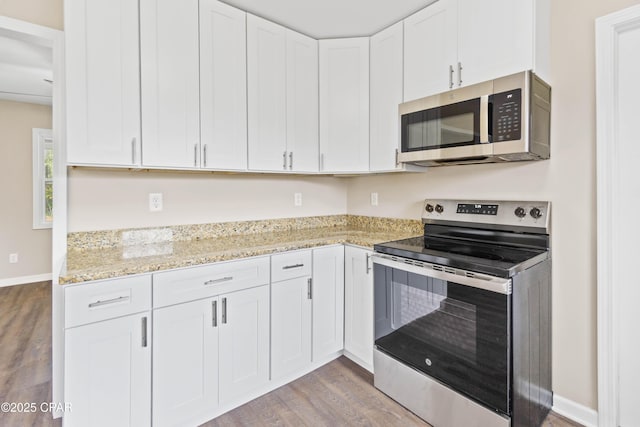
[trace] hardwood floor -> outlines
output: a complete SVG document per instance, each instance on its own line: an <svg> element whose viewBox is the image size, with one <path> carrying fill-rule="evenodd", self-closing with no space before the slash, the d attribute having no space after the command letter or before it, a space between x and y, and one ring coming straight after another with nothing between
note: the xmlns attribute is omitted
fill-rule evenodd
<svg viewBox="0 0 640 427"><path fill-rule="evenodd" d="M346 358L342 357L291 383L271 392L209 422L204 426L354 426L430 426L373 387L373 378L371 374ZM41 403L51 401L51 282L43 282L26 285L0 288L0 402L36 403L38 411L25 413L0 413L0 427L61 427L61 419L53 420L50 413L39 411ZM544 423L544 427L574 427L579 425L551 413Z"/></svg>

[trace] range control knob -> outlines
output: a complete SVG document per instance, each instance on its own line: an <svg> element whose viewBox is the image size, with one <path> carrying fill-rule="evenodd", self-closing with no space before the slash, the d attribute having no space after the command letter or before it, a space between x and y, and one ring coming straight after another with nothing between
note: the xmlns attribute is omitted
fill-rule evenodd
<svg viewBox="0 0 640 427"><path fill-rule="evenodd" d="M435 207L435 211L438 213L442 213L444 209L442 205L438 204Z"/></svg>
<svg viewBox="0 0 640 427"><path fill-rule="evenodd" d="M425 209L427 212L432 213L434 209L433 205L429 204L426 204Z"/></svg>
<svg viewBox="0 0 640 427"><path fill-rule="evenodd" d="M535 207L531 209L529 213L532 218L537 219L539 218L543 215L542 211L538 208Z"/></svg>
<svg viewBox="0 0 640 427"><path fill-rule="evenodd" d="M526 211L525 209L521 207L517 207L514 212L514 213L518 218L522 218L526 216Z"/></svg>

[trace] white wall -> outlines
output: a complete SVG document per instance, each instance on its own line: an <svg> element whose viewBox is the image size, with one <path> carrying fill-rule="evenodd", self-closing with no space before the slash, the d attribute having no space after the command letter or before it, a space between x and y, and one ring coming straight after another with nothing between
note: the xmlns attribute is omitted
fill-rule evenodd
<svg viewBox="0 0 640 427"><path fill-rule="evenodd" d="M351 179L348 183L348 213L353 214L414 218L420 217L420 201L427 197L487 199L513 199L550 200L552 204L553 301L553 387L555 393L590 408L597 408L596 329L596 282L595 177L595 83L594 18L637 3L631 0L552 0L551 64L552 104L552 151L550 160L541 162L433 168L422 174L384 175ZM379 207L369 206L370 192L379 192Z"/></svg>
<svg viewBox="0 0 640 427"><path fill-rule="evenodd" d="M343 179L330 177L311 177L246 174L221 174L199 173L108 171L75 169L69 172L69 232L171 225L208 223L230 221L341 214L346 214L347 198L347 189ZM164 208L163 212L148 212L148 193L159 192L163 194ZM294 207L294 195L297 191L303 194L303 203L302 207Z"/></svg>

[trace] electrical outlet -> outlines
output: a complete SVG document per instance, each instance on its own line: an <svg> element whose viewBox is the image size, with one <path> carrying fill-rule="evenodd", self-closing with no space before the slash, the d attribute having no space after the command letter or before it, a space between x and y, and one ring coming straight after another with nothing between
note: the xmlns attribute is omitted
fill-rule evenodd
<svg viewBox="0 0 640 427"><path fill-rule="evenodd" d="M370 196L370 200L371 206L378 206L378 193L376 192L372 192Z"/></svg>
<svg viewBox="0 0 640 427"><path fill-rule="evenodd" d="M162 193L149 193L149 211L152 212L158 212L163 210L163 197Z"/></svg>
<svg viewBox="0 0 640 427"><path fill-rule="evenodd" d="M9 254L9 263L16 264L14 263L18 263L19 257L18 258L18 253L11 253L13 254Z"/></svg>
<svg viewBox="0 0 640 427"><path fill-rule="evenodd" d="M302 206L302 193L294 193L294 206Z"/></svg>

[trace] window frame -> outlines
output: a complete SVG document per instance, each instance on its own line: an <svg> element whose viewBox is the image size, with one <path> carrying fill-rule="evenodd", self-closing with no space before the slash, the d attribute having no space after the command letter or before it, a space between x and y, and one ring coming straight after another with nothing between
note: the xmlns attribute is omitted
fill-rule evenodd
<svg viewBox="0 0 640 427"><path fill-rule="evenodd" d="M33 229L48 229L52 228L52 221L46 220L45 213L45 193L46 183L49 182L53 185L53 170L50 178L46 178L44 165L45 157L45 153L47 149L53 150L53 138L52 129L32 128L32 150L33 165L32 169L33 195Z"/></svg>

